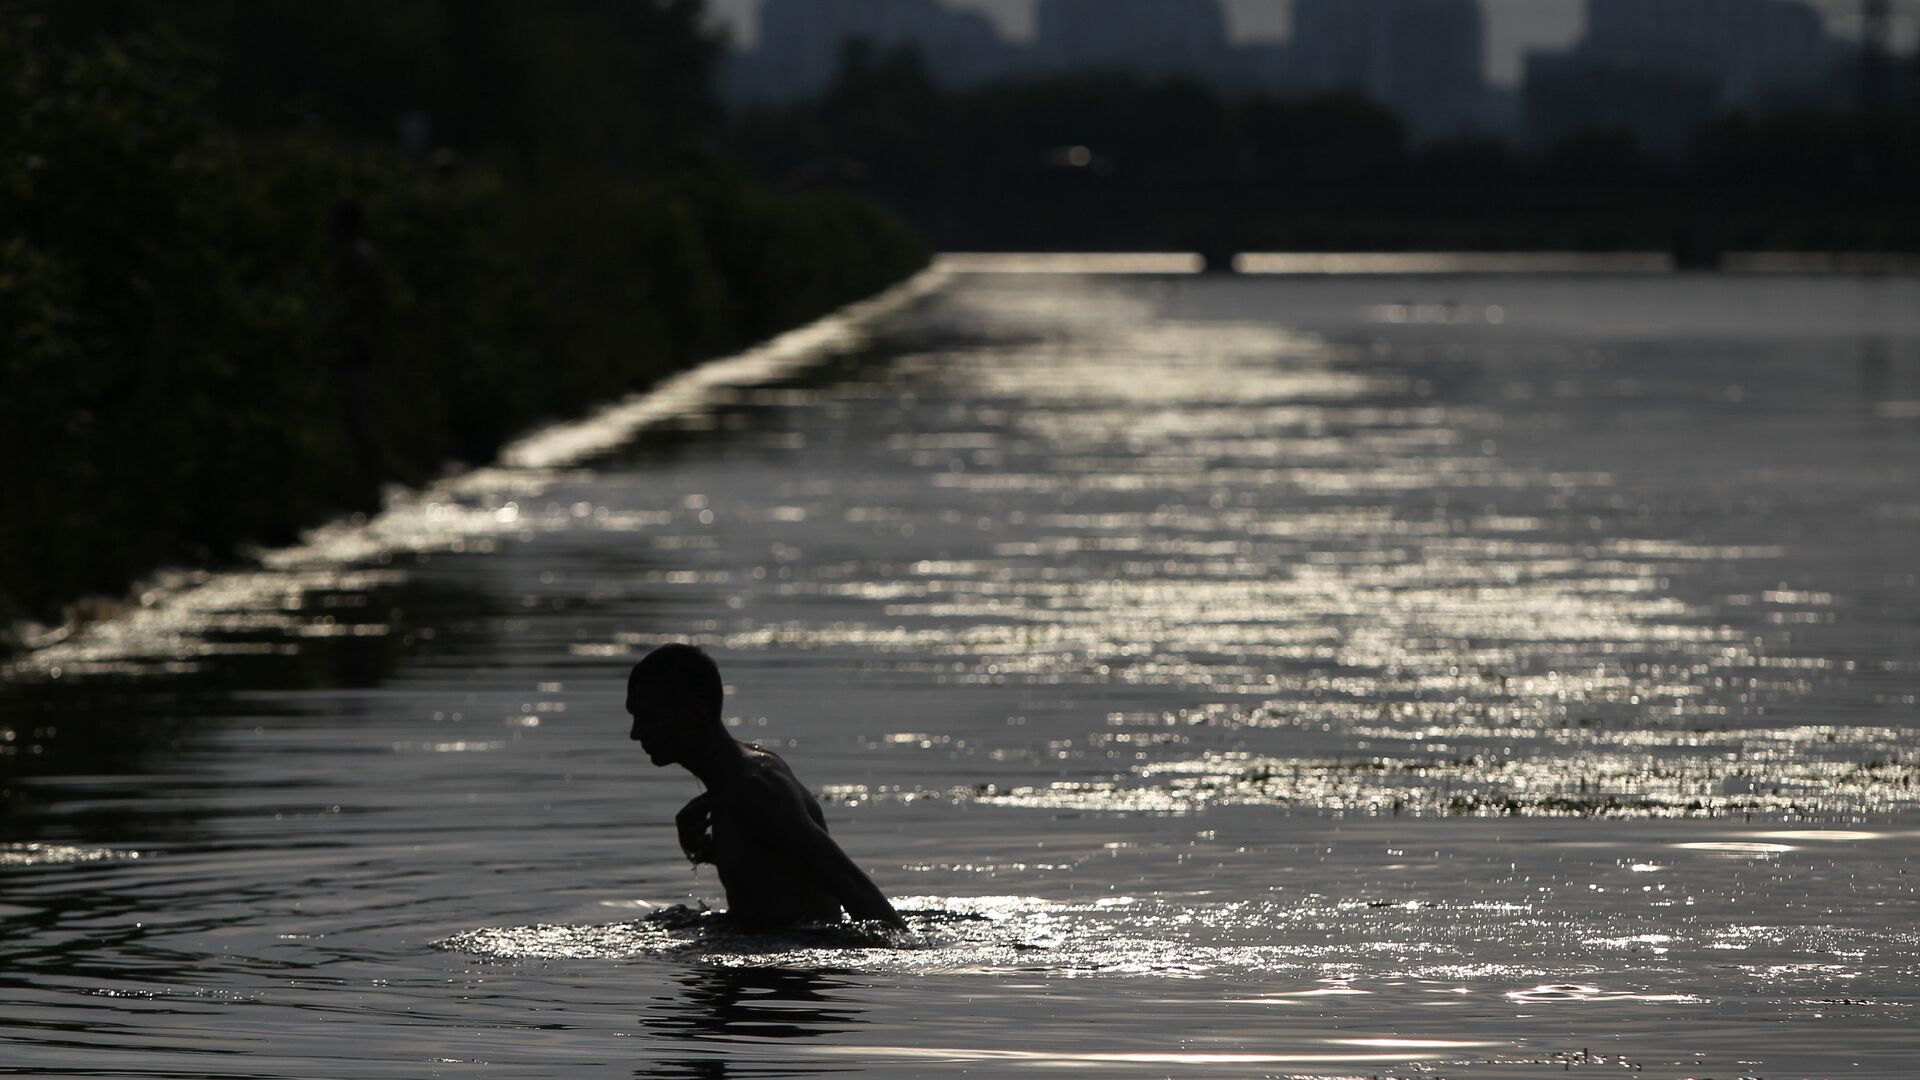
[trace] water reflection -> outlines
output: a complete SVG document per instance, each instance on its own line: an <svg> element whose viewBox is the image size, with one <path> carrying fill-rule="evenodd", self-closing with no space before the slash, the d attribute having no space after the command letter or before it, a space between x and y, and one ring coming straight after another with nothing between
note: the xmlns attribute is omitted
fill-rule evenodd
<svg viewBox="0 0 1920 1080"><path fill-rule="evenodd" d="M1454 252L1432 253L1340 253L1318 254L1249 252L1234 256L1233 269L1241 274L1304 275L1445 275L1468 274L1570 274L1655 273L1672 270L1672 259L1659 252L1594 253L1590 252Z"/></svg>
<svg viewBox="0 0 1920 1080"><path fill-rule="evenodd" d="M1720 1073L1816 1074L1821 1045L1880 1053L1879 1078L1912 1072L1915 762L1914 393L1920 331L1901 313L1875 338L1851 285L1706 277L1006 277L969 273L858 351L812 370L783 362L525 443L525 458L195 589L9 673L0 945L4 1040L24 1070L153 1071L153 1045L192 1042L162 1065L184 1075L418 1075L451 1046L507 1075L552 1075L621 1047L641 1075L780 1075L823 1064L897 1072L1047 1066L1158 1076L1177 1064L1257 1075L1326 1054L1428 1060L1386 1037L1498 1042L1558 1070L1591 1044ZM917 946L680 940L607 915L717 899L717 885L677 857L669 822L690 793L622 749L621 657L688 636L723 654L729 721L788 756L833 798L827 814L889 892L923 908ZM1502 1050L1466 1048L1445 1074L1500 1076ZM187 1001L205 1023L188 1034L158 1010ZM1786 1037L1780 1021L1817 1013L1821 1027ZM237 1031L274 1033L267 1059Z"/></svg>
<svg viewBox="0 0 1920 1080"><path fill-rule="evenodd" d="M844 993L861 988L855 983L820 971L772 967L700 967L678 976L680 996L649 1007L639 1018L645 1029L670 1043L735 1044L779 1040L815 1039L844 1033L863 1022L860 1008L844 1000ZM849 1071L816 1063L789 1063L746 1054L731 1056L719 1049L679 1059L667 1048L666 1059L636 1070L635 1077L766 1077Z"/></svg>
<svg viewBox="0 0 1920 1080"><path fill-rule="evenodd" d="M31 657L12 680L0 680L0 798L6 806L6 840L80 843L187 843L205 839L205 799L228 783L207 777L212 764L199 752L234 726L279 728L323 712L326 722L351 728L366 723L373 691L403 668L493 648L503 604L487 592L450 585L434 566L410 560L405 572L331 574L327 583L268 597L263 605L241 597L193 612L182 635L165 634L138 653L113 652L133 627L110 634L96 660L69 653L65 665L34 671ZM282 791L302 785L284 776L272 784ZM165 790L154 790L153 775L166 774Z"/></svg>
<svg viewBox="0 0 1920 1080"><path fill-rule="evenodd" d="M767 1062L741 1060L723 1056L663 1060L636 1070L633 1076L653 1080L711 1080L771 1078L855 1073L863 1070L854 1065L840 1066L806 1063Z"/></svg>

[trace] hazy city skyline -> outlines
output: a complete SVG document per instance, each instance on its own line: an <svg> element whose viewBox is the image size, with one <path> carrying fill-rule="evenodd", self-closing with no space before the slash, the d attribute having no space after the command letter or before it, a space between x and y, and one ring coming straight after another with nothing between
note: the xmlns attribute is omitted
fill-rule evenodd
<svg viewBox="0 0 1920 1080"><path fill-rule="evenodd" d="M1526 51L1565 48L1578 38L1583 25L1584 0L1481 0L1488 19L1487 76L1493 82L1507 87L1518 83ZM1289 0L1222 0L1233 39L1242 42L1283 39L1289 33ZM940 0L953 8L979 11L987 15L1013 40L1026 41L1032 37L1035 0ZM762 0L708 0L716 17L734 29L736 42L746 45L755 41L755 14ZM1836 0L1811 5L1827 14L1833 31L1844 35L1854 28L1851 20L1845 17L1856 5ZM1911 47L1915 28L1909 20L1896 23L1896 37L1906 47Z"/></svg>

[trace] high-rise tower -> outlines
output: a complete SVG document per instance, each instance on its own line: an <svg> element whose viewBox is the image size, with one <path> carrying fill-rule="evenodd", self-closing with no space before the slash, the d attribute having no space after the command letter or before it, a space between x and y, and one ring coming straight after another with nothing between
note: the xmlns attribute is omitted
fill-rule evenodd
<svg viewBox="0 0 1920 1080"><path fill-rule="evenodd" d="M1479 0L1295 0L1292 51L1296 79L1305 86L1322 89L1356 89L1400 111L1415 135L1442 135L1477 125L1485 102L1485 19Z"/></svg>
<svg viewBox="0 0 1920 1080"><path fill-rule="evenodd" d="M1204 77L1217 73L1230 55L1227 26L1220 0L1040 0L1036 15L1036 50L1042 65L1055 68L1116 68L1156 75L1185 72Z"/></svg>

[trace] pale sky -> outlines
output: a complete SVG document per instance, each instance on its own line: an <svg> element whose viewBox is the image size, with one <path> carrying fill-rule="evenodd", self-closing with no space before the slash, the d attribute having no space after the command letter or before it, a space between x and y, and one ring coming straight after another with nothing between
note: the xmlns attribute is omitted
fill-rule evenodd
<svg viewBox="0 0 1920 1080"><path fill-rule="evenodd" d="M1516 81L1524 51L1535 48L1562 46L1579 36L1584 0L1481 0L1489 18L1489 76L1496 82L1510 84ZM1240 40L1280 39L1287 34L1289 0L1224 0L1235 37ZM978 9L994 18L1012 38L1023 40L1031 36L1033 0L946 0L951 7ZM715 14L736 28L736 40L753 41L752 21L760 0L708 0ZM1852 27L1845 15L1859 6L1851 0L1821 0L1816 5L1839 16L1833 20L1836 32L1844 33ZM1901 38L1911 42L1915 29L1912 18L1895 28Z"/></svg>

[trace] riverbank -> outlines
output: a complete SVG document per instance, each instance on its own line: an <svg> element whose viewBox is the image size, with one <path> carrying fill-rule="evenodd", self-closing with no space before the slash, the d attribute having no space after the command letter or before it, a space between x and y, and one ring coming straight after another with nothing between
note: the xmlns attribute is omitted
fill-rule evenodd
<svg viewBox="0 0 1920 1080"><path fill-rule="evenodd" d="M697 423L736 394L785 379L864 347L875 323L933 292L952 276L938 263L877 294L737 353L668 376L657 385L570 419L535 429L502 446L494 464L451 475L414 490L398 491L379 514L343 516L307 531L294 543L255 552L240 564L220 569L174 569L155 574L128 596L97 600L58 627L33 627L18 655L0 665L0 678L31 682L102 674L188 670L223 651L218 639L238 629L225 616L265 604L291 613L325 611L326 595L357 577L353 569L426 560L438 554L484 554L509 537L571 523L571 509L558 521L519 509L547 492L565 471L633 441L650 428L675 423Z"/></svg>
<svg viewBox="0 0 1920 1080"><path fill-rule="evenodd" d="M0 33L0 59L18 72L0 127L11 152L0 167L9 198L0 213L0 323L7 360L0 372L0 448L8 513L0 523L0 628L0 651L23 639L20 623L68 623L163 565L220 565L246 544L283 544L330 516L376 507L386 484L420 485L459 463L486 463L515 435L649 386L702 360L744 348L902 280L927 263L926 245L902 223L855 196L836 191L772 192L700 153L641 173L578 166L556 174L510 173L481 162L412 157L316 131L242 135L211 112L194 62L157 38L104 39L64 50Z"/></svg>

